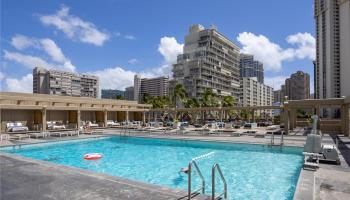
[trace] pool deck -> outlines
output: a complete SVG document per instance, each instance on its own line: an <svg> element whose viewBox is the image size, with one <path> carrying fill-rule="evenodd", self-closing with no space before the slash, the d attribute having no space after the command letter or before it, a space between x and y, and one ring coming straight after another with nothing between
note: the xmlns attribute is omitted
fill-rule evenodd
<svg viewBox="0 0 350 200"><path fill-rule="evenodd" d="M10 154L0 153L1 194L0 199L28 199L137 199L187 199L185 192L124 179L117 177L100 174L76 168L59 165L43 161L39 161ZM350 199L350 139L345 137L339 136L340 141L339 148L341 155L341 165L321 164L317 171L301 170L294 199ZM180 135L156 133L149 134L147 133L131 132L126 134L131 136L160 138L210 141L236 143L261 144L265 145L270 142L270 136L268 135L264 138L257 138L253 136L246 136L234 137L227 135L214 135L206 136L195 134ZM103 135L83 135L76 137L41 139L29 139L14 141L1 141L0 146L9 146L65 140L99 137L107 135L121 135L114 130L107 129L103 131ZM303 135L290 135L284 137L284 146L302 147L305 143L307 137ZM334 144L334 137L327 135L323 137L323 143ZM280 142L280 136L275 136L276 143ZM194 199L205 199L208 197L198 196Z"/></svg>

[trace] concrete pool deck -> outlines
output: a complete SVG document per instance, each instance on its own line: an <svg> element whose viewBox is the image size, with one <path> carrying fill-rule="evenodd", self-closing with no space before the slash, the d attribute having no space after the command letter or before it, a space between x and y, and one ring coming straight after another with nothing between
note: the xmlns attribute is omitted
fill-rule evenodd
<svg viewBox="0 0 350 200"><path fill-rule="evenodd" d="M182 198L186 199L186 192L164 188L170 195L165 197L163 193L154 193L154 190L158 190L163 191L162 187L155 186L147 184L141 184L148 186L142 188L137 194L141 194L142 198L138 198L138 195L134 196L129 196L125 185L121 185L109 183L110 179L114 179L126 181L130 190L134 189L138 191L138 186L139 182L122 179L117 177L98 174L91 172L70 167L61 166L43 161L38 161L10 154L2 155L0 164L1 172L1 197L11 197L9 196L4 196L4 190L9 190L14 197L21 197L15 195L22 195L25 190L26 185L21 185L15 186L16 183L21 184L31 181L31 177L26 174L27 167L40 168L40 170L31 171L36 173L35 177L37 182L32 182L31 192L40 195L41 189L46 187L46 180L48 179L60 187L72 189L66 195L73 195L82 191L87 191L94 194L93 199L176 199ZM346 160L350 157L350 140L345 137L339 137L342 141L339 146L341 153L341 165L320 164L320 169L315 172L314 171L302 170L299 179L294 199L350 199L350 171L349 166L350 160ZM132 136L192 140L212 141L236 143L261 144L267 144L270 139L268 135L266 138L257 138L250 136L233 137L225 135L206 136L198 135L166 135L157 133L155 134L144 134L139 132L127 134ZM305 143L306 137L301 135L292 135L284 137L284 145L291 146L302 147ZM52 138L48 140L42 139L39 142L36 138L24 141L13 141L17 144L9 144L0 143L0 146L14 145L56 141L67 138ZM107 135L121 135L115 130L104 130L102 136ZM96 137L101 137L94 135L82 135L79 137L69 137L66 139L78 139ZM334 139L330 136L324 136L323 143L334 144ZM62 199L59 193L53 193L52 199ZM84 183L76 183L80 176L83 176ZM16 176L23 173L22 182L15 180L20 179ZM70 174L64 179L58 174L66 174ZM104 188L106 184L106 191L101 189L96 193L96 188ZM67 199L80 199L76 196L72 196L75 197ZM85 186L91 183L94 187ZM44 196L41 199L51 199ZM84 176L94 174L88 178ZM40 198L25 198L28 199L40 199ZM6 179L10 180L10 182L3 181ZM7 160L4 165L3 159ZM117 193L111 193L107 191L112 191ZM279 141L278 136L275 141ZM73 180L69 179L72 175ZM8 171L5 174L4 169ZM100 176L109 178L101 178ZM82 175L81 171L85 172ZM118 196L121 191L121 196ZM114 189L107 189L110 187Z"/></svg>

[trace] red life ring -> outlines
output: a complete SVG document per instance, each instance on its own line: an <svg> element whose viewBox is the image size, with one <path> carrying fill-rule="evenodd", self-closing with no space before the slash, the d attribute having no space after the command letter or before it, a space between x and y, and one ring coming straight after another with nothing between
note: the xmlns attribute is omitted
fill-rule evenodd
<svg viewBox="0 0 350 200"><path fill-rule="evenodd" d="M85 160L97 160L103 157L103 155L99 153L88 153L90 154L85 154L84 157Z"/></svg>

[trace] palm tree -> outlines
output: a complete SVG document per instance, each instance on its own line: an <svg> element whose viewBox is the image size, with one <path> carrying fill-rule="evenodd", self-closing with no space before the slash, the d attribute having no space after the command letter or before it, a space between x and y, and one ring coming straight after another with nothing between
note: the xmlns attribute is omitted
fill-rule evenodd
<svg viewBox="0 0 350 200"><path fill-rule="evenodd" d="M235 105L236 103L236 99L232 96L224 96L222 97L221 106L224 107L231 107Z"/></svg>
<svg viewBox="0 0 350 200"><path fill-rule="evenodd" d="M202 107L215 107L219 105L218 100L215 93L213 93L212 89L206 89L203 95L203 98L201 100L202 103Z"/></svg>
<svg viewBox="0 0 350 200"><path fill-rule="evenodd" d="M185 108L195 108L200 107L200 105L198 101L196 100L198 99L192 98L187 98L184 102L184 103Z"/></svg>
<svg viewBox="0 0 350 200"><path fill-rule="evenodd" d="M176 108L178 104L178 101L179 99L182 103L186 98L187 94L186 95L186 91L182 84L176 84L173 94L172 98L175 108Z"/></svg>

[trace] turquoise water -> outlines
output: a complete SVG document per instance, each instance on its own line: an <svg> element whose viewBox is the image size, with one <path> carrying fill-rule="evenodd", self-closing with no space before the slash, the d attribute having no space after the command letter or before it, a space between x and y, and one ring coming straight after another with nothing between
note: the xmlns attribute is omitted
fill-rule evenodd
<svg viewBox="0 0 350 200"><path fill-rule="evenodd" d="M206 180L206 194L211 194L211 168L214 163L219 163L228 184L229 199L292 199L301 169L303 160L302 149L294 148L273 149L259 145L237 144L229 144L209 142L142 138L132 137L108 137L106 138L50 143L35 145L26 145L21 148L2 148L3 151L27 157L85 169L117 176L148 183L180 189L187 190L187 176L178 172L181 168L187 166L189 161L194 157L210 152L214 152L210 157L197 161ZM83 159L85 153L97 152L105 155L102 159L94 161L87 161ZM193 189L198 186L200 181L197 175L194 175ZM221 191L222 186L218 178L217 182L218 186L217 192Z"/></svg>

